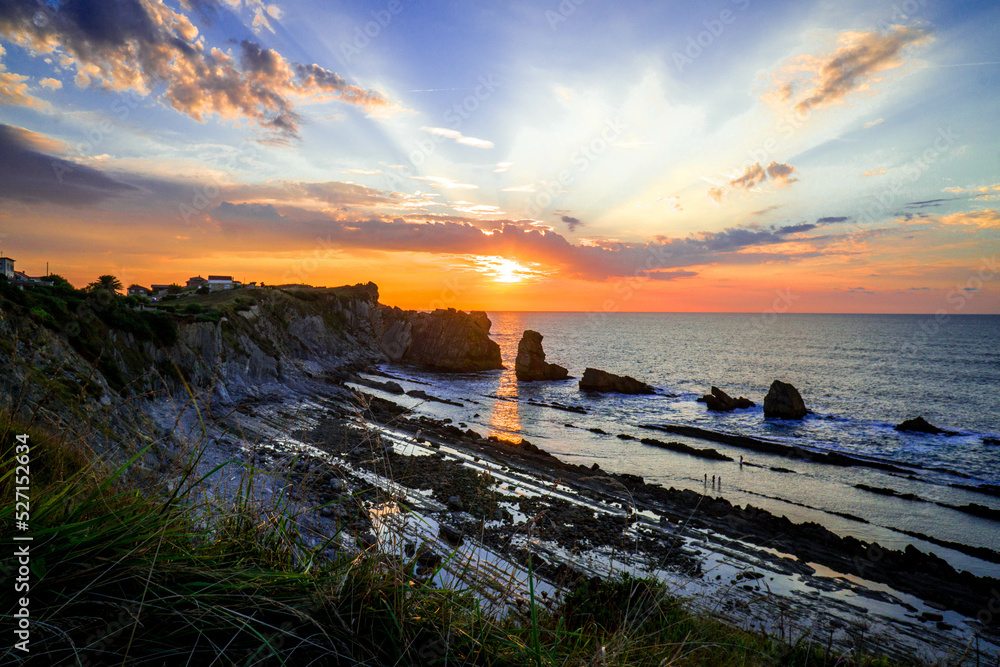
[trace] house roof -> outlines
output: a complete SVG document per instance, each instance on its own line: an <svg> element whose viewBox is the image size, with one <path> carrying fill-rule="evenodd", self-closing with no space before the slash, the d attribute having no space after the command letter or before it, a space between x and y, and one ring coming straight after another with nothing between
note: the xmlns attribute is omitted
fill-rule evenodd
<svg viewBox="0 0 1000 667"><path fill-rule="evenodd" d="M192 281L198 280L203 281L207 279L203 278L199 275L198 276L192 277L187 280Z"/></svg>
<svg viewBox="0 0 1000 667"><path fill-rule="evenodd" d="M4 256L0 256L0 260L5 260L16 261L15 259L8 257Z"/></svg>
<svg viewBox="0 0 1000 667"><path fill-rule="evenodd" d="M232 281L233 279L232 275L228 276L211 275L207 276L209 281Z"/></svg>

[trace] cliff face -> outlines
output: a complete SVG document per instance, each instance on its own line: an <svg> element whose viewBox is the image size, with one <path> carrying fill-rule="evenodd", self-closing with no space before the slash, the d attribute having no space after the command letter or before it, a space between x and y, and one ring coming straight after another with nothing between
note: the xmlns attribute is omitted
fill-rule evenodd
<svg viewBox="0 0 1000 667"><path fill-rule="evenodd" d="M500 346L488 337L491 323L484 312L478 311L467 313L453 309L439 309L429 313L403 311L397 308L386 309L382 312L378 327L380 348L390 361L416 365L447 372L467 372L502 369Z"/></svg>
<svg viewBox="0 0 1000 667"><path fill-rule="evenodd" d="M178 300L173 320L177 335L157 337L143 334L143 328L117 326L106 308L97 315L76 307L61 322L39 315L34 301L17 302L35 295L16 294L14 299L0 299L0 399L13 404L23 392L27 404L47 403L68 418L73 410L108 410L145 394L186 392L190 388L221 403L306 381L330 371L389 361L446 371L476 371L501 367L499 346L488 338L490 323L485 314L447 310L427 314L380 305L377 286L370 284L330 289L245 289L206 297L200 310L189 305L197 302L189 297ZM70 412L55 406L73 406Z"/></svg>

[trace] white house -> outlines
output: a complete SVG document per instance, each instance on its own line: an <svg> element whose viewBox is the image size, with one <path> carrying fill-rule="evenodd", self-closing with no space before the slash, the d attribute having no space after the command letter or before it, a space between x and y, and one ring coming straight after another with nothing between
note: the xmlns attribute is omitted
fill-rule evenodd
<svg viewBox="0 0 1000 667"><path fill-rule="evenodd" d="M8 257L0 257L0 272L10 280L14 278L14 264L15 260Z"/></svg>
<svg viewBox="0 0 1000 667"><path fill-rule="evenodd" d="M208 284L211 291L228 290L241 285L241 283L234 280L232 276L208 275Z"/></svg>

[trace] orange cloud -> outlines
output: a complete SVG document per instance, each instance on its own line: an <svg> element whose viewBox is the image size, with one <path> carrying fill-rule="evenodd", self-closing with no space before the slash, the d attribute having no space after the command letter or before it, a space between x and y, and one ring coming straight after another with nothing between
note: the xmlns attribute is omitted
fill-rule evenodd
<svg viewBox="0 0 1000 667"><path fill-rule="evenodd" d="M48 106L48 103L35 97L28 93L28 77L7 71L2 59L5 54L5 50L0 43L0 105L22 106L39 108Z"/></svg>
<svg viewBox="0 0 1000 667"><path fill-rule="evenodd" d="M789 164L772 161L765 169L757 162L745 168L743 174L729 181L730 187L748 190L758 185L770 177L779 187L798 181L792 174L796 171L795 167ZM717 204L721 202L724 192L724 186L715 186L708 191L708 198Z"/></svg>
<svg viewBox="0 0 1000 667"><path fill-rule="evenodd" d="M60 65L76 67L76 85L83 87L94 85L110 91L132 90L146 95L158 84L166 84L163 99L176 110L202 122L209 113L227 119L249 119L281 141L297 136L300 120L293 103L334 99L363 109L372 114L392 113L401 109L378 92L362 89L319 65L291 63L275 51L244 39L238 46L238 60L229 53L215 48L207 50L197 28L186 15L151 0L140 0L130 3L95 3L96 15L83 17L68 11L53 12L45 21L34 21L35 7L29 3L16 4L0 17L0 35L37 53L56 54Z"/></svg>
<svg viewBox="0 0 1000 667"><path fill-rule="evenodd" d="M878 73L900 67L906 62L902 55L906 48L927 43L931 38L926 31L904 26L893 26L887 33L869 32L844 32L837 37L838 48L832 53L822 56L803 54L791 59L773 75L774 83L773 89L762 96L765 101L775 103L795 101L794 109L800 112L840 103L851 93L870 89ZM882 119L869 123L866 128L879 123Z"/></svg>
<svg viewBox="0 0 1000 667"><path fill-rule="evenodd" d="M863 172L862 176L870 176L886 174L888 172L884 168L880 168L875 170L870 170Z"/></svg>
<svg viewBox="0 0 1000 667"><path fill-rule="evenodd" d="M1000 191L1000 184L994 184L985 186L964 188L963 187L955 186L943 188L943 192L956 193L977 193L987 195L991 192L996 191Z"/></svg>
<svg viewBox="0 0 1000 667"><path fill-rule="evenodd" d="M996 209L984 209L978 211L962 212L937 217L937 220L940 224L952 226L970 226L983 229L1000 228L1000 212Z"/></svg>

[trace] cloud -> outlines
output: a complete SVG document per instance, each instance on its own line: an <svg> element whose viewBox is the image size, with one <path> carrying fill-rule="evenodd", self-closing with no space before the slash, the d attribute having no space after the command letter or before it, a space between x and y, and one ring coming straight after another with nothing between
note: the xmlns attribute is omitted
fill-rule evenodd
<svg viewBox="0 0 1000 667"><path fill-rule="evenodd" d="M527 185L511 187L501 189L502 192L524 192L531 193L536 192L536 187L532 184Z"/></svg>
<svg viewBox="0 0 1000 667"><path fill-rule="evenodd" d="M381 175L383 172L379 170L350 169L341 171L341 174L350 175Z"/></svg>
<svg viewBox="0 0 1000 667"><path fill-rule="evenodd" d="M982 209L984 210L956 213L937 217L937 222L942 225L975 227L983 229L1000 228L1000 212L996 209Z"/></svg>
<svg viewBox="0 0 1000 667"><path fill-rule="evenodd" d="M874 292L868 288L858 286L860 287L855 287L847 288L845 292L851 293L870 294L874 294Z"/></svg>
<svg viewBox="0 0 1000 667"><path fill-rule="evenodd" d="M852 218L847 216L828 216L826 217L822 217L816 220L816 223L821 225L830 224L836 224L846 222L852 220Z"/></svg>
<svg viewBox="0 0 1000 667"><path fill-rule="evenodd" d="M760 216L777 209L781 207L778 205L772 205L762 209L750 213L751 216Z"/></svg>
<svg viewBox="0 0 1000 667"><path fill-rule="evenodd" d="M566 223L568 227L570 232L575 232L577 226L581 226L583 223L577 218L567 215L563 215L561 218L562 222Z"/></svg>
<svg viewBox="0 0 1000 667"><path fill-rule="evenodd" d="M49 88L50 90L54 90L61 89L63 84L58 79L50 78L45 78L41 80L40 79L39 84L43 87Z"/></svg>
<svg viewBox="0 0 1000 667"><path fill-rule="evenodd" d="M951 198L939 198L935 199L914 202L910 202L904 205L907 208L916 208L939 207L944 202L953 200Z"/></svg>
<svg viewBox="0 0 1000 667"><path fill-rule="evenodd" d="M943 188L943 192L956 193L971 193L986 194L992 192L1000 191L1000 184L994 184L992 185L973 187L968 187L966 188L955 186Z"/></svg>
<svg viewBox="0 0 1000 667"><path fill-rule="evenodd" d="M670 209L676 212L682 212L684 209L681 207L679 197L675 196L663 196L656 200L657 203L661 203L665 205L670 207Z"/></svg>
<svg viewBox="0 0 1000 667"><path fill-rule="evenodd" d="M786 163L779 163L772 161L768 166L766 170L769 177L778 182L779 186L789 184L798 180L798 179L791 176L795 171L796 168Z"/></svg>
<svg viewBox="0 0 1000 667"><path fill-rule="evenodd" d="M728 185L732 188L738 188L746 190L750 190L770 178L777 183L779 187L798 181L799 180L791 175L797 170L789 164L772 161L765 169L760 163L756 162L746 167L741 175L730 180ZM724 186L717 186L710 189L707 194L710 200L716 203L720 203L725 191Z"/></svg>
<svg viewBox="0 0 1000 667"><path fill-rule="evenodd" d="M410 176L412 180L424 181L432 184L432 186L447 189L478 189L478 185L459 183L447 178L431 176Z"/></svg>
<svg viewBox="0 0 1000 667"><path fill-rule="evenodd" d="M880 124L884 122L884 119L880 118L877 119L864 124L864 128L867 129L875 126Z"/></svg>
<svg viewBox="0 0 1000 667"><path fill-rule="evenodd" d="M494 146L493 142L463 135L460 131L444 128L423 126L419 129L428 132L433 135L452 139L460 144L478 148L491 148Z"/></svg>
<svg viewBox="0 0 1000 667"><path fill-rule="evenodd" d="M496 164L496 168L494 169L494 173L504 173L508 171L510 167L515 163L511 162L500 162Z"/></svg>
<svg viewBox="0 0 1000 667"><path fill-rule="evenodd" d="M740 177L732 179L729 184L733 187L741 187L745 189L750 189L766 179L766 173L764 168L757 161L752 165L748 166Z"/></svg>
<svg viewBox="0 0 1000 667"><path fill-rule="evenodd" d="M816 228L817 225L809 223L800 223L802 224L783 226L777 229L774 233L781 235L805 232Z"/></svg>
<svg viewBox="0 0 1000 667"><path fill-rule="evenodd" d="M246 203L234 204L224 200L216 207L208 212L215 220L256 220L276 222L284 218L272 204Z"/></svg>
<svg viewBox="0 0 1000 667"><path fill-rule="evenodd" d="M931 39L926 31L911 27L896 25L886 32L844 32L837 37L837 50L824 56L802 54L790 60L772 75L773 89L761 97L771 103L794 102L794 109L802 114L813 109L844 103L846 97L853 92L870 90L879 73L901 67L906 62L902 55L908 47L923 45ZM872 122L868 127L879 123L882 119Z"/></svg>
<svg viewBox="0 0 1000 667"><path fill-rule="evenodd" d="M863 172L862 176L870 176L886 174L887 172L885 168L881 168L874 170L870 170Z"/></svg>
<svg viewBox="0 0 1000 667"><path fill-rule="evenodd" d="M297 137L301 121L294 104L334 99L364 109L371 114L391 113L400 109L381 94L352 85L336 74L314 64L291 63L275 51L246 40L240 41L237 57L217 48L206 49L198 27L184 14L161 3L138 0L65 0L42 21L34 21L37 8L31 3L0 3L0 34L16 44L75 67L77 87L95 86L110 91L132 90L146 95L162 84L162 99L177 111L199 121L213 114L225 119L251 121L276 140L286 140Z"/></svg>
<svg viewBox="0 0 1000 667"><path fill-rule="evenodd" d="M695 271L683 270L666 271L658 270L641 270L638 275L655 280L672 280L685 277L692 277L698 275Z"/></svg>
<svg viewBox="0 0 1000 667"><path fill-rule="evenodd" d="M95 203L111 197L137 193L139 189L112 178L93 168L54 156L49 152L57 152L62 145L48 138L20 127L0 124L0 154L3 158L0 162L0 199L16 200L28 203L52 203L72 206Z"/></svg>
<svg viewBox="0 0 1000 667"><path fill-rule="evenodd" d="M2 61L5 51L4 47L0 43L0 105L7 105L40 108L47 107L48 103L33 96L28 91L28 83L29 77L10 72L6 68Z"/></svg>

